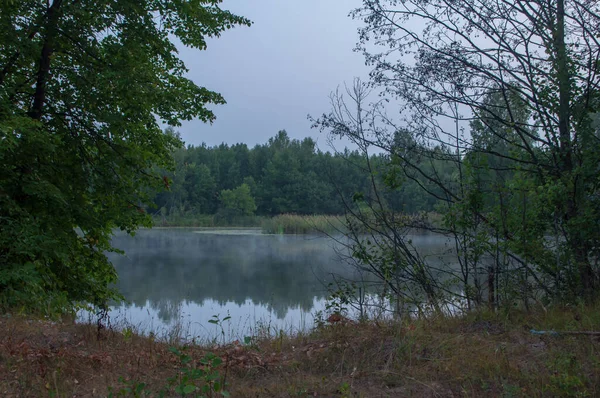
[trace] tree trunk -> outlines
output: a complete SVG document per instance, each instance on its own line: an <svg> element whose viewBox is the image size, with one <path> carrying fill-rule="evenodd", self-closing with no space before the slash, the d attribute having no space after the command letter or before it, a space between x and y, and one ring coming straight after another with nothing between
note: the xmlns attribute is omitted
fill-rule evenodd
<svg viewBox="0 0 600 398"><path fill-rule="evenodd" d="M557 23L555 35L556 69L558 81L559 95L559 135L561 159L561 172L569 172L572 170L572 162L570 128L570 102L571 92L567 53L565 41L565 15L564 0L557 0Z"/></svg>
<svg viewBox="0 0 600 398"><path fill-rule="evenodd" d="M48 79L50 72L51 57L54 51L53 43L56 32L59 9L63 0L55 0L47 12L47 19L43 45L38 70L34 96L33 100L33 104L29 113L30 117L39 121L43 114L43 109L47 94L46 89Z"/></svg>
<svg viewBox="0 0 600 398"><path fill-rule="evenodd" d="M488 303L489 309L493 311L495 308L495 279L496 281L495 274L495 264L491 264L488 268Z"/></svg>

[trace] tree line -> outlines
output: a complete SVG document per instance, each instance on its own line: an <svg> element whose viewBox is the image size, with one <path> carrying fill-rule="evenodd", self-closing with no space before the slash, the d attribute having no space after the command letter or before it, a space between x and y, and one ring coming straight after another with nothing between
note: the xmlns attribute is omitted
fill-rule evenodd
<svg viewBox="0 0 600 398"><path fill-rule="evenodd" d="M350 202L354 196L368 194L372 190L370 173L365 156L357 150L344 150L340 152L324 152L318 149L313 138L290 139L286 131L280 131L266 143L250 148L245 144L209 146L205 145L182 147L173 153L175 165L174 171L164 174L170 181L170 190L158 193L154 198L154 209L148 210L166 216L189 217L200 214L218 214L224 217L255 214L269 216L286 213L305 215L321 214L340 215L346 212L345 203ZM436 200L421 190L418 181L408 181L397 188L385 193L386 201L394 211L412 213L435 211ZM389 167L389 157L383 154L371 154L370 160L378 171L379 185L384 183L385 170Z"/></svg>

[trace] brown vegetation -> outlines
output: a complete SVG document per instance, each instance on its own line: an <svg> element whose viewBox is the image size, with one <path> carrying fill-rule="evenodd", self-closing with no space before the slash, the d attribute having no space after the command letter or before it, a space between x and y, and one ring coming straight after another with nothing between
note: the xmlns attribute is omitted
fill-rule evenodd
<svg viewBox="0 0 600 398"><path fill-rule="evenodd" d="M233 397L281 397L298 396L347 397L410 396L453 397L510 396L598 396L600 392L600 340L598 336L577 334L541 335L532 334L529 329L565 331L600 331L600 311L596 308L570 308L530 314L474 314L462 319L437 318L399 323L334 324L301 336L254 340L246 344L237 342L221 347L180 346L192 359L189 366L200 366L197 361L210 351L224 359L218 371L226 377L227 389ZM169 351L169 345L147 337L107 330L98 334L95 326L52 323L48 321L3 317L0 322L0 395L4 397L99 397L108 395L110 386L116 393L122 388L142 381L152 396L165 387L169 378L177 376L181 365L178 357ZM167 396L176 396L171 389Z"/></svg>

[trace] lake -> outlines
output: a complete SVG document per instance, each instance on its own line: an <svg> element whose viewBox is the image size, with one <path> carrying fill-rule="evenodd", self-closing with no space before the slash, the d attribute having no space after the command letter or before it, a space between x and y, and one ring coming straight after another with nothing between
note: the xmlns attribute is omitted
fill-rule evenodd
<svg viewBox="0 0 600 398"><path fill-rule="evenodd" d="M123 255L110 253L109 257L119 274L118 290L125 296L127 303L112 307L110 313L111 323L119 327L131 326L140 332L148 333L152 332L163 338L175 335L187 340L196 339L202 341L243 339L246 335L254 335L259 329L272 333L305 330L313 326L315 313L324 309L328 283L339 277L354 277L354 269L344 263L338 254L333 240L322 236L266 235L255 229L154 229L138 231L135 237L117 233L112 244L127 254ZM414 237L415 245L443 251L445 244L443 238L428 235ZM223 324L223 330L208 321L215 318L232 318Z"/></svg>

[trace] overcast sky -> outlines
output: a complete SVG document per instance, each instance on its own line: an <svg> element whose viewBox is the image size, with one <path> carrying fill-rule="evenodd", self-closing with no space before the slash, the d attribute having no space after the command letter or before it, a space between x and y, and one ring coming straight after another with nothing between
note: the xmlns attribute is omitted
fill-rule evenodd
<svg viewBox="0 0 600 398"><path fill-rule="evenodd" d="M292 138L314 137L321 149L328 149L324 135L311 128L306 114L317 116L329 110L328 94L345 82L351 83L354 77L368 78L368 70L361 54L352 51L358 39L357 28L361 25L347 16L350 11L360 5L361 0L304 0L300 1L278 0L226 0L224 7L253 21L252 27L237 27L210 41L206 52L181 47L180 54L190 70L189 77L197 84L218 92L225 97L227 104L213 107L217 120L211 125L198 121L186 122L179 130L187 144L198 145L205 141L208 145L243 142L251 146L264 143L280 130L285 129Z"/></svg>

